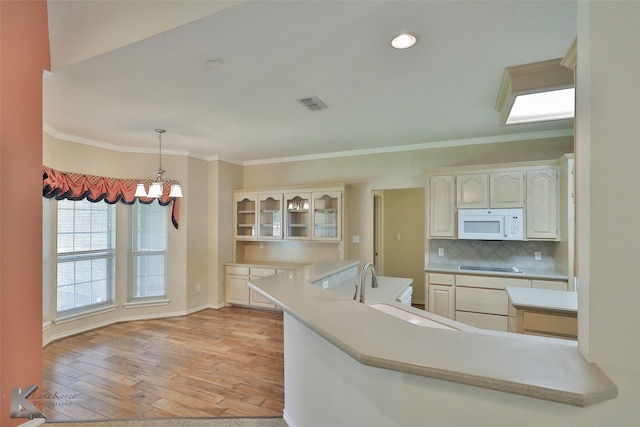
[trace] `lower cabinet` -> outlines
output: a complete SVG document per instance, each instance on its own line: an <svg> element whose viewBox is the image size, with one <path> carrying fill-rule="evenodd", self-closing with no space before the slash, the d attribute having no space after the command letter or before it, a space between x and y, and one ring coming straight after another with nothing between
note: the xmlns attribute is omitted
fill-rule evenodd
<svg viewBox="0 0 640 427"><path fill-rule="evenodd" d="M456 275L456 287L455 320L465 323L478 328L507 332L509 328L508 316L509 304L508 297L504 288L508 286L521 287L531 287L531 281L526 279L507 277L501 277L466 275Z"/></svg>
<svg viewBox="0 0 640 427"><path fill-rule="evenodd" d="M251 279L256 278L269 276L274 274L278 271L273 268L232 266L228 264L225 268L225 302L229 304L271 309L276 309L276 306L256 292L249 288L248 283Z"/></svg>
<svg viewBox="0 0 640 427"><path fill-rule="evenodd" d="M449 274L429 273L427 276L427 295L428 299L427 310L432 313L451 319L455 319L455 276Z"/></svg>

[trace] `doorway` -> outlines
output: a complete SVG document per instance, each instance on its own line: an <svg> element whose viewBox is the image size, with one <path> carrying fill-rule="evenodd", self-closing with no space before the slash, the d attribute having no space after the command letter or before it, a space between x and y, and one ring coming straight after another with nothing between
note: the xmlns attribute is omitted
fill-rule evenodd
<svg viewBox="0 0 640 427"><path fill-rule="evenodd" d="M424 270L425 248L425 188L412 188L407 189L376 190L372 192L373 199L374 249L374 261L378 274L394 277L404 277L413 279L413 303L424 304L425 300L425 274Z"/></svg>

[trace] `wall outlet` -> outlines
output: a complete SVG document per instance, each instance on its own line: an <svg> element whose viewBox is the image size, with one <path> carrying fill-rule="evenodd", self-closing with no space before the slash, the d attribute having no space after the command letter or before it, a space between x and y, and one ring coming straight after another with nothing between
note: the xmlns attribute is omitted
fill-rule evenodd
<svg viewBox="0 0 640 427"><path fill-rule="evenodd" d="M444 248L438 248L438 256L442 256L440 257L444 256Z"/></svg>
<svg viewBox="0 0 640 427"><path fill-rule="evenodd" d="M200 293L202 289L200 284L197 284L196 287L197 292Z"/></svg>
<svg viewBox="0 0 640 427"><path fill-rule="evenodd" d="M259 248L262 248L260 249L264 248L264 242L260 242L259 244Z"/></svg>
<svg viewBox="0 0 640 427"><path fill-rule="evenodd" d="M540 261L542 259L541 254L541 252L539 251L535 251L534 254L534 258L536 261Z"/></svg>
<svg viewBox="0 0 640 427"><path fill-rule="evenodd" d="M396 234L395 236L395 240L398 241L402 240L401 239L401 238L400 234Z"/></svg>
<svg viewBox="0 0 640 427"><path fill-rule="evenodd" d="M359 235L353 235L352 238L352 243L359 243L360 239Z"/></svg>

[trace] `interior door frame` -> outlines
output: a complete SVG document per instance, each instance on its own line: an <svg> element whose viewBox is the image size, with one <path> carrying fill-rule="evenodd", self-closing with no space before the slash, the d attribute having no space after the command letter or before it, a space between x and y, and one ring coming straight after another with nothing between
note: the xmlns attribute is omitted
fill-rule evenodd
<svg viewBox="0 0 640 427"><path fill-rule="evenodd" d="M372 192L373 202L373 217L374 221L373 232L373 261L378 275L384 275L384 192L375 190Z"/></svg>

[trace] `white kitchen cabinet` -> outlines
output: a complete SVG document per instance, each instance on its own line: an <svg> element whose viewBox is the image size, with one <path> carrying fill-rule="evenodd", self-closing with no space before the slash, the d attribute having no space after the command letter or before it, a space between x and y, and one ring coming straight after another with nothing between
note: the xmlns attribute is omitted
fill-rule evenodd
<svg viewBox="0 0 640 427"><path fill-rule="evenodd" d="M456 212L455 199L456 186L455 181L455 176L450 175L444 176L431 176L429 182L429 237L442 238L451 238L455 237L455 214Z"/></svg>
<svg viewBox="0 0 640 427"><path fill-rule="evenodd" d="M490 208L513 208L524 207L525 201L525 171L496 172L490 174Z"/></svg>
<svg viewBox="0 0 640 427"><path fill-rule="evenodd" d="M229 304L272 309L276 309L276 306L248 287L248 282L252 279L276 274L277 270L275 268L259 267L248 267L233 265L225 265L225 302Z"/></svg>
<svg viewBox="0 0 640 427"><path fill-rule="evenodd" d="M556 168L527 170L527 191L526 212L525 216L526 222L526 239L550 239L554 240L559 238L558 209L559 204L558 177L558 173Z"/></svg>
<svg viewBox="0 0 640 427"><path fill-rule="evenodd" d="M260 194L258 197L258 209L259 213L258 230L258 235L260 239L282 239L283 235L283 215L282 202L283 198L282 194Z"/></svg>
<svg viewBox="0 0 640 427"><path fill-rule="evenodd" d="M285 223L285 239L298 240L307 240L311 239L311 193L284 193Z"/></svg>
<svg viewBox="0 0 640 427"><path fill-rule="evenodd" d="M247 194L239 193L234 195L234 215L233 219L234 235L235 239L255 239L257 236L257 195L253 194Z"/></svg>
<svg viewBox="0 0 640 427"><path fill-rule="evenodd" d="M341 214L342 192L331 191L333 192L312 192L312 218L313 230L312 239L317 240L342 240L341 219Z"/></svg>
<svg viewBox="0 0 640 427"><path fill-rule="evenodd" d="M455 317L455 308L454 304L455 298L455 288L451 286L433 285L429 285L428 307L428 311L435 314L452 319Z"/></svg>
<svg viewBox="0 0 640 427"><path fill-rule="evenodd" d="M254 289L249 289L249 305L254 307L258 307L271 309L275 309L277 307L261 295L253 290ZM277 270L272 268L252 267L250 269L250 280L257 278L270 276L276 274Z"/></svg>
<svg viewBox="0 0 640 427"><path fill-rule="evenodd" d="M427 306L427 311L448 318L455 319L455 274L428 273L427 276L426 294L428 299Z"/></svg>
<svg viewBox="0 0 640 427"><path fill-rule="evenodd" d="M249 267L225 266L225 301L230 304L247 305L248 307L250 298L248 285L249 275Z"/></svg>
<svg viewBox="0 0 640 427"><path fill-rule="evenodd" d="M489 173L476 173L474 174L462 174L456 175L457 189L457 209L478 208L489 208Z"/></svg>
<svg viewBox="0 0 640 427"><path fill-rule="evenodd" d="M508 331L509 300L505 290L505 286L522 287L531 287L531 280L522 278L475 275L455 275L455 320L480 328L501 331Z"/></svg>

